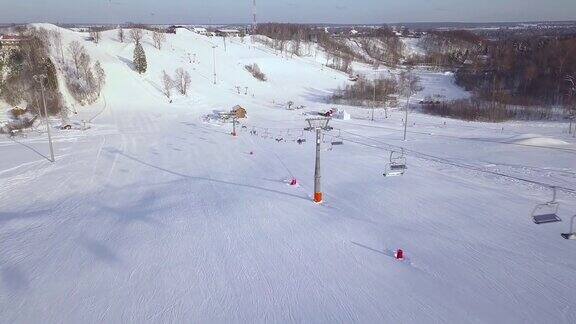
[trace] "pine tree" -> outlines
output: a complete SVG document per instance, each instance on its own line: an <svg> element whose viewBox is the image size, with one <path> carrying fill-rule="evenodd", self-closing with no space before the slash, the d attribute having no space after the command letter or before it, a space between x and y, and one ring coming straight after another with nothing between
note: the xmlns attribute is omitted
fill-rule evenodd
<svg viewBox="0 0 576 324"><path fill-rule="evenodd" d="M146 72L147 68L147 64L146 55L142 46L138 41L135 46L134 53L134 65L137 72L141 74Z"/></svg>

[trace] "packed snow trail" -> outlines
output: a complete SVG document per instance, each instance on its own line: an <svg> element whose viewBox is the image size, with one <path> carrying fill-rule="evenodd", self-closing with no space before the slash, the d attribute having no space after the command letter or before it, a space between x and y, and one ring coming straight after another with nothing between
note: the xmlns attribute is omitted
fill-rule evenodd
<svg viewBox="0 0 576 324"><path fill-rule="evenodd" d="M284 185L285 170L269 150L281 154L300 180L309 186L312 178L313 145L278 144L244 134L234 139L226 130L180 116L156 118L153 113L141 113L123 114L118 133L84 140L95 144L73 144L74 156L61 156L55 165L44 164L42 176L11 185L10 195L3 194L2 231L2 317L3 322L145 321L342 321L365 322L431 321L459 321L473 318L483 322L522 322L553 318L562 323L575 320L570 307L574 299L572 274L576 267L571 246L562 244L553 228L536 227L515 210L526 210L527 199L519 199L513 184L499 189L502 199L494 200L492 182L470 178L466 179L427 168L414 168L403 178L384 180L373 175L381 163L368 158L372 151L348 145L345 150L326 153L325 166L326 207L313 205L305 192ZM32 189L38 196L34 205L8 204L9 198L26 196ZM411 262L398 264L389 252L402 246ZM82 174L94 171L94 185ZM543 309L542 300L555 301ZM356 187L370 188L368 196ZM353 162L354 168L340 167ZM61 178L63 168L69 176Z"/></svg>
<svg viewBox="0 0 576 324"><path fill-rule="evenodd" d="M275 142L274 137L286 129L301 129L307 125L299 112L287 111L276 104L290 97L309 107L306 112L325 109L328 105L317 102L310 89L329 91L347 79L326 69L320 73L313 59L291 60L249 48L255 44L233 43L217 54L230 74L222 74L216 87L197 73L192 94L169 103L151 83L163 68L172 70L180 65L169 60L195 50L201 63L211 55L211 46L200 36L185 34L170 36L168 51L158 53L145 44L153 72L139 78L117 55L129 55L130 47L117 44L109 34L100 46L88 49L102 59L110 79L105 91L106 110L102 101L80 113L77 120L87 119L102 111L87 130L55 131L56 164L45 159L46 144L44 133L31 134L26 138L0 140L0 323L124 322L352 322L369 323L442 322L513 323L576 323L576 248L559 235L567 230L567 222L535 226L528 215L535 204L550 198L547 190L520 182L408 156L409 169L404 177L385 178L381 175L388 158L383 142L475 167L482 159L496 164L549 168L561 183L575 187L573 154L529 147L465 141L424 135L400 142L397 132L383 127L397 128L401 113L393 112L390 121L376 121L376 126L358 119L337 126L345 133L362 134L329 151L324 146L322 164L325 205L315 205L311 200L314 166L314 144L309 133L305 144ZM246 125L271 129L269 140L242 131L237 138L230 136L230 125L204 124L202 115L240 103L250 111ZM494 135L493 126L452 122L442 133L456 138L467 132L487 138ZM262 84L252 82L242 69L245 62L260 62L273 81ZM562 194L560 216L566 221L576 210L574 198ZM573 143L561 133L562 124L550 124L542 135ZM256 97L234 94L234 85L249 81ZM535 124L504 125L521 134L534 134ZM444 119L413 114L411 121L441 125ZM392 255L400 247L406 254L406 262L397 262ZM283 182L293 175L302 185L297 189ZM530 179L551 183L541 174L523 174ZM209 75L210 65L199 64L198 73Z"/></svg>

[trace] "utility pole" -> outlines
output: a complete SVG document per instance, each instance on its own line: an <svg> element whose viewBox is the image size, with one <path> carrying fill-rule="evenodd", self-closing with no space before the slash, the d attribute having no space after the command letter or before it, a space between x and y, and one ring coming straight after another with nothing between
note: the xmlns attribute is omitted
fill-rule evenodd
<svg viewBox="0 0 576 324"><path fill-rule="evenodd" d="M376 80L374 80L373 97L372 113L371 120L373 123L374 119L374 112L376 104Z"/></svg>
<svg viewBox="0 0 576 324"><path fill-rule="evenodd" d="M253 33L254 33L257 27L257 11L256 0L253 0L253 18L252 27Z"/></svg>
<svg viewBox="0 0 576 324"><path fill-rule="evenodd" d="M233 117L232 122L233 120L233 130L231 135L235 137L237 136L236 128L236 124L238 119L238 117Z"/></svg>
<svg viewBox="0 0 576 324"><path fill-rule="evenodd" d="M41 88L41 92L43 103L44 112L45 116L45 120L47 129L48 138L50 151L50 160L51 162L55 162L54 152L53 147L49 122L44 91L44 81L47 77L48 76L42 74L40 75L36 75L33 77L35 81L39 83Z"/></svg>
<svg viewBox="0 0 576 324"><path fill-rule="evenodd" d="M322 130L331 130L332 128L328 126L330 119L328 118L314 118L306 120L310 126L304 129L310 131L316 131L316 150L315 165L314 188L314 202L320 205L323 201L323 194L321 188L321 146Z"/></svg>
<svg viewBox="0 0 576 324"><path fill-rule="evenodd" d="M405 120L404 127L403 140L406 141L407 135L408 116L408 112L410 101L410 96L411 98L410 94L407 98L407 102L405 110Z"/></svg>
<svg viewBox="0 0 576 324"><path fill-rule="evenodd" d="M213 82L215 86L217 83L216 65L216 50L215 52L216 46L214 45L212 46L213 52L213 73L214 80Z"/></svg>

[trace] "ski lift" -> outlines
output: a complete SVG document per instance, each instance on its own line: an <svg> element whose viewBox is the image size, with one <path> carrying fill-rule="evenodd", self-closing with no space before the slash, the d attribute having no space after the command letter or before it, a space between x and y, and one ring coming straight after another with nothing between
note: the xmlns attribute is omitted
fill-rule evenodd
<svg viewBox="0 0 576 324"><path fill-rule="evenodd" d="M339 130L339 132L338 136L334 138L331 142L331 145L333 146L337 145L335 146L343 145L344 143L342 139L341 132L341 130Z"/></svg>
<svg viewBox="0 0 576 324"><path fill-rule="evenodd" d="M553 198L551 201L541 204L537 205L532 212L531 216L535 224L539 224L538 225L547 223L560 222L561 218L557 215L559 208L560 203L556 201L556 189L557 188L553 187Z"/></svg>
<svg viewBox="0 0 576 324"><path fill-rule="evenodd" d="M391 151L390 155L389 162L386 167L385 173L383 175L387 177L402 176L406 172L407 168L406 158L403 149L401 152Z"/></svg>
<svg viewBox="0 0 576 324"><path fill-rule="evenodd" d="M295 140L295 136L291 131L289 128L286 133L286 141L289 141L294 142Z"/></svg>
<svg viewBox="0 0 576 324"><path fill-rule="evenodd" d="M304 135L304 130L302 130L300 136L296 139L296 143L299 143L297 144L302 145L304 143L306 143L306 139Z"/></svg>
<svg viewBox="0 0 576 324"><path fill-rule="evenodd" d="M264 131L261 135L262 139L263 138L267 139L269 137L269 133L268 129L265 129L265 133Z"/></svg>
<svg viewBox="0 0 576 324"><path fill-rule="evenodd" d="M565 239L570 240L576 240L576 231L574 227L574 223L576 218L576 215L574 215L571 220L570 231L569 233L564 233L560 235Z"/></svg>

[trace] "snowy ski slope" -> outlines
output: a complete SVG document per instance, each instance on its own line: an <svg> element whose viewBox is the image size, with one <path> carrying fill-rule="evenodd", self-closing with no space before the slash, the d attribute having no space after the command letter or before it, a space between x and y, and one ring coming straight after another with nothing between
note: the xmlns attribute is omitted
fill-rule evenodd
<svg viewBox="0 0 576 324"><path fill-rule="evenodd" d="M141 76L130 69L133 45L118 43L115 31L105 33L103 41L97 45L83 41L83 34L63 30L65 41L81 40L95 59L101 60L108 77L102 100L71 117L74 123L89 119L90 130L55 131L56 163L47 162L47 137L39 130L14 139L0 138L0 323L190 322L215 323L355 322L362 323L576 323L576 243L562 239L576 210L576 145L561 123L470 123L412 114L407 142L402 141L402 112L393 111L388 120L378 111L375 123L368 120L369 111L347 106L353 117L350 121L331 121L336 130L326 136L322 153L325 205L312 204L314 161L313 134L301 132L306 125L303 110L287 111L284 104L290 99L310 112L331 108L321 99L348 81L346 75L322 67L322 57L285 58L260 45L228 39L225 52L221 38L209 38L181 30L169 37L162 52L153 48L146 37L149 71ZM159 90L162 69L170 73L182 66L192 74L192 90L188 97L176 95L171 105ZM215 110L227 110L238 103L247 108L249 116L237 138L230 136L231 124L204 123L202 116ZM551 198L550 186L558 186L561 223L535 225L529 216L534 206ZM424 92L452 97L467 95L454 85L450 75L426 73ZM406 149L409 169L404 177L386 178L382 176L390 149ZM257 62L270 81L258 82L243 67ZM403 248L408 260L398 263L392 255L397 248ZM307 143L277 142L275 138L293 139L305 136ZM346 144L330 149L330 140L339 135ZM213 84L213 44L216 55L217 85ZM297 177L300 187L290 187L285 181ZM237 94L235 86L248 87L248 95Z"/></svg>

